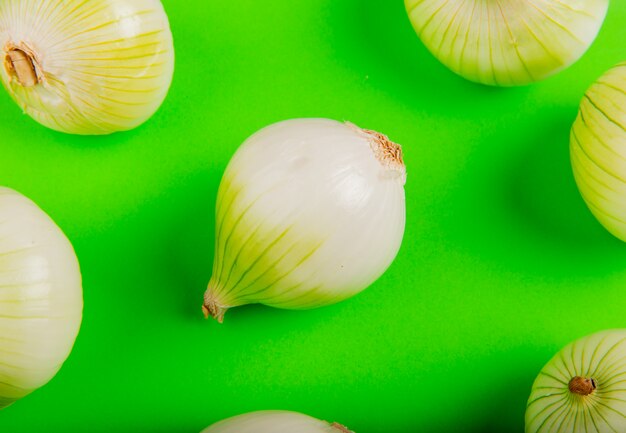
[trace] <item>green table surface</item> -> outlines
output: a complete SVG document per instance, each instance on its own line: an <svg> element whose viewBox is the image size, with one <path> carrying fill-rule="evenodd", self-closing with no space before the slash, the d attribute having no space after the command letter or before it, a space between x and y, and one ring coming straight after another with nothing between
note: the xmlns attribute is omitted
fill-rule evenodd
<svg viewBox="0 0 626 433"><path fill-rule="evenodd" d="M175 79L166 103L149 122L134 131L103 137L70 136L48 130L23 115L4 92L0 96L0 183L30 196L58 222L76 247L84 278L84 322L73 352L61 371L48 385L0 413L0 431L8 433L113 432L195 433L219 419L254 410L284 408L343 423L360 433L523 432L526 399L535 376L556 351L573 339L605 328L626 327L626 245L609 235L594 219L578 194L569 163L569 131L585 89L608 68L625 58L626 1L613 1L600 36L581 61L557 76L529 87L506 89L484 87L459 78L436 61L415 36L400 0L228 1L164 0L175 38L177 59ZM385 133L404 146L408 170L406 235L397 260L380 280L359 296L331 307L301 312L250 306L230 311L223 326L203 319L200 308L213 257L214 205L220 177L233 153L245 138L269 123L295 117L325 117L349 121Z"/></svg>

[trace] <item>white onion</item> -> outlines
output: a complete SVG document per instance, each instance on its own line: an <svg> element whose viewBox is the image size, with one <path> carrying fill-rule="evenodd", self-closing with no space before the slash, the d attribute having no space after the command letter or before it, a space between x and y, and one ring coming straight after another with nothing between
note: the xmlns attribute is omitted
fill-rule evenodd
<svg viewBox="0 0 626 433"><path fill-rule="evenodd" d="M0 42L4 67L0 66L0 77L11 96L26 113L42 124L56 130L76 134L103 134L132 129L150 118L164 100L171 82L174 65L174 50L168 20L160 0L1 0L0 5Z"/></svg>
<svg viewBox="0 0 626 433"><path fill-rule="evenodd" d="M600 332L580 339L570 344L563 349L544 367L534 383L526 411L526 433L553 432L584 433L593 432L626 432L626 330L620 329Z"/></svg>
<svg viewBox="0 0 626 433"><path fill-rule="evenodd" d="M526 84L543 79L567 67L580 58L592 43L604 22L609 0L406 0L405 5L414 28L429 51L451 70L470 80L491 85L510 86Z"/></svg>
<svg viewBox="0 0 626 433"><path fill-rule="evenodd" d="M579 113L571 132L570 149L571 161L576 182L583 198L591 211L604 227L619 239L626 241L626 63L622 63L609 71L590 87L581 103Z"/></svg>
<svg viewBox="0 0 626 433"><path fill-rule="evenodd" d="M62 232L49 217L30 200L9 189L0 187L0 410L45 384L54 376L70 353L81 323L82 311L81 275L73 248Z"/></svg>
<svg viewBox="0 0 626 433"><path fill-rule="evenodd" d="M336 423L331 424L299 413L283 411L260 411L234 417L219 422L205 429L200 433L352 433L345 427Z"/></svg>
<svg viewBox="0 0 626 433"><path fill-rule="evenodd" d="M216 213L216 243L213 273L205 298L204 311L221 321L226 309L244 304L259 303L275 307L293 309L307 309L335 303L360 292L376 280L392 262L401 244L405 223L405 203L404 186L406 175L400 147L380 134L358 128L353 125L325 119L298 119L281 122L265 128L247 140L231 160L220 185Z"/></svg>

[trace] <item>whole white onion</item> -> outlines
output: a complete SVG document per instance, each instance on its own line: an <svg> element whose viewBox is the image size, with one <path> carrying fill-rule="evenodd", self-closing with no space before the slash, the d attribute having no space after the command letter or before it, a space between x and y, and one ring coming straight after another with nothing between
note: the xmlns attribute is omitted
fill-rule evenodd
<svg viewBox="0 0 626 433"><path fill-rule="evenodd" d="M261 411L246 414L230 418L217 423L205 429L200 433L353 433L342 425L335 423L331 424L327 422L318 420L309 416L293 412L281 411Z"/></svg>
<svg viewBox="0 0 626 433"><path fill-rule="evenodd" d="M353 125L325 119L297 119L277 123L256 133L241 146L228 165L219 189L216 213L216 242L213 274L205 295L204 311L221 321L227 309L245 304L258 303L280 308L307 309L335 303L358 293L374 282L389 266L399 250L405 227L405 168L400 147L379 133L360 129Z"/></svg>
<svg viewBox="0 0 626 433"><path fill-rule="evenodd" d="M414 28L429 51L450 69L467 79L489 85L508 86L522 85L543 79L569 66L581 57L592 43L603 23L608 7L609 0L405 0L405 5Z"/></svg>
<svg viewBox="0 0 626 433"><path fill-rule="evenodd" d="M597 432L626 432L626 330L619 329L600 332L580 339L568 345L552 358L542 370L533 385L526 412L526 433L555 432L582 433Z"/></svg>
<svg viewBox="0 0 626 433"><path fill-rule="evenodd" d="M79 134L103 134L132 129L149 119L164 100L172 79L174 64L174 50L168 20L160 0L1 0L0 5L0 46L4 67L0 66L0 78L11 96L26 113L42 124L58 131Z"/></svg>
<svg viewBox="0 0 626 433"><path fill-rule="evenodd" d="M578 116L571 130L570 149L571 161L576 182L582 196L592 213L606 229L621 240L626 241L626 63L622 63L606 73L589 88L581 102Z"/></svg>
<svg viewBox="0 0 626 433"><path fill-rule="evenodd" d="M29 199L9 189L0 187L0 410L47 383L57 372L71 351L80 326L82 314L82 300L81 277L77 260L71 244L52 220Z"/></svg>

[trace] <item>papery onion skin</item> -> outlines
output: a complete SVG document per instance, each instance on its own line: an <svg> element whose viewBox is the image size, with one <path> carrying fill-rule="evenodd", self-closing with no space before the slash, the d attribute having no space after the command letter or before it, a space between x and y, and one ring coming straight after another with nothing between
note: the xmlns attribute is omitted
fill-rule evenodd
<svg viewBox="0 0 626 433"><path fill-rule="evenodd" d="M39 208L30 200L8 188L0 187L0 410L47 383L57 372L71 351L81 323L83 303L82 299L81 276L77 259L72 246L58 226Z"/></svg>
<svg viewBox="0 0 626 433"><path fill-rule="evenodd" d="M604 331L582 338L566 346L544 367L534 383L528 402L526 413L526 433L553 432L561 431L570 433L607 432L626 432L626 329L617 329Z"/></svg>
<svg viewBox="0 0 626 433"><path fill-rule="evenodd" d="M205 295L204 312L221 322L226 309L244 304L257 303L288 309L308 309L335 303L354 295L373 283L389 266L399 250L405 227L405 198L404 187L406 172L400 147L381 134L363 130L352 125L326 119L294 119L266 127L247 140L239 149L228 165L219 188L216 211L216 242L213 274Z"/></svg>
<svg viewBox="0 0 626 433"><path fill-rule="evenodd" d="M200 433L353 433L345 427L336 423L331 424L327 422L318 420L309 416L294 412L282 411L258 411L230 418L219 422L205 429Z"/></svg>
<svg viewBox="0 0 626 433"><path fill-rule="evenodd" d="M174 46L168 20L160 0L3 0L0 4L0 45L4 66L0 66L0 76L5 87L17 104L29 115L41 124L58 131L84 135L98 135L133 129L148 120L162 104L171 83L174 69ZM29 61L33 71L30 75L24 65ZM21 66L21 74L14 71Z"/></svg>
<svg viewBox="0 0 626 433"><path fill-rule="evenodd" d="M607 12L609 0L473 0L459 1L437 0L405 0L405 5L414 28L429 51L451 70L468 80L489 85L502 86L514 86L527 84L544 79L571 65L583 55L597 36Z"/></svg>

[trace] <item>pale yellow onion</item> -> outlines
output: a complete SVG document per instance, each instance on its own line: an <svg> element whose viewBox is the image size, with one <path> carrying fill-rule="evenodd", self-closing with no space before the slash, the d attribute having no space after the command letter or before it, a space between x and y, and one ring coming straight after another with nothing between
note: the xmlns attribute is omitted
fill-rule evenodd
<svg viewBox="0 0 626 433"><path fill-rule="evenodd" d="M149 119L163 102L171 82L174 66L174 48L168 20L160 0L1 0L0 5L0 44L4 65L0 68L2 81L11 96L26 113L42 124L58 131L79 134L103 134L132 129Z"/></svg>
<svg viewBox="0 0 626 433"><path fill-rule="evenodd" d="M621 240L626 241L626 63L622 63L606 73L589 88L581 102L579 112L571 130L570 149L571 161L576 182L583 198L593 214L606 229Z"/></svg>
<svg viewBox="0 0 626 433"><path fill-rule="evenodd" d="M259 411L233 417L219 422L205 429L200 433L353 433L345 427L337 423L330 423L313 418L309 416L294 412L282 411Z"/></svg>
<svg viewBox="0 0 626 433"><path fill-rule="evenodd" d="M602 25L607 11L609 0L405 0L405 5L414 28L429 51L451 70L470 80L490 85L509 86L522 85L543 79L569 66L581 57L592 43Z"/></svg>
<svg viewBox="0 0 626 433"><path fill-rule="evenodd" d="M406 217L404 188L406 173L401 148L381 134L329 119L292 119L266 127L249 138L237 151L231 160L222 179L217 197L214 270L204 298L204 312L221 322L226 309L246 304L259 303L274 307L290 309L308 309L333 304L359 293L381 276L395 258L403 238Z"/></svg>
<svg viewBox="0 0 626 433"><path fill-rule="evenodd" d="M5 407L47 383L57 372L71 351L80 326L82 314L82 299L81 276L78 263L72 246L63 233L51 219L29 199L7 188L0 187L0 409Z"/></svg>
<svg viewBox="0 0 626 433"><path fill-rule="evenodd" d="M565 432L569 433L626 432L626 329L618 329L600 332L580 339L568 345L555 355L541 371L533 385L526 412L526 433L542 433Z"/></svg>

